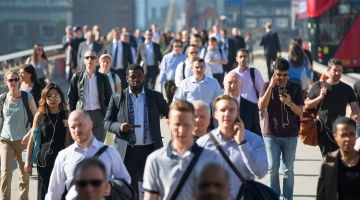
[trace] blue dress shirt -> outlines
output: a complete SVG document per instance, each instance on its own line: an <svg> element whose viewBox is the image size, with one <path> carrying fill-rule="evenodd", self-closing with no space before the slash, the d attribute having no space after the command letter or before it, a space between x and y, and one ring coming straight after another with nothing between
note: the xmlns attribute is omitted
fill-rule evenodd
<svg viewBox="0 0 360 200"><path fill-rule="evenodd" d="M175 80L175 74L176 68L178 64L186 59L186 57L185 55L181 53L179 54L174 54L173 52L169 52L171 53L166 54L163 58L160 65L160 83L162 86L165 82L166 81Z"/></svg>

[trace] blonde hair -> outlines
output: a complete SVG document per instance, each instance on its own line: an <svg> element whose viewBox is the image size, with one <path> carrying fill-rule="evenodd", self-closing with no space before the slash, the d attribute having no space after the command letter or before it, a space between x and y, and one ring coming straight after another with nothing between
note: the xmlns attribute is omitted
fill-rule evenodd
<svg viewBox="0 0 360 200"><path fill-rule="evenodd" d="M170 106L169 113L173 110L174 111L185 112L189 112L194 116L195 111L194 107L190 102L183 100L176 100L172 102Z"/></svg>

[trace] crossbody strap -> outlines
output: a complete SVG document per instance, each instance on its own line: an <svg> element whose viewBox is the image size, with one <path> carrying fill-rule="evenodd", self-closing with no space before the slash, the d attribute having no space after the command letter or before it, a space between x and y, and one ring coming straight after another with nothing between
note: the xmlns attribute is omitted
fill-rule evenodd
<svg viewBox="0 0 360 200"><path fill-rule="evenodd" d="M108 146L106 145L105 145L99 149L93 156L95 158L97 158L103 153L107 150Z"/></svg>
<svg viewBox="0 0 360 200"><path fill-rule="evenodd" d="M255 91L257 98L259 98L259 92L256 87L255 78L255 68L251 67L250 70L250 74L251 78Z"/></svg>
<svg viewBox="0 0 360 200"><path fill-rule="evenodd" d="M212 134L213 133L208 133L209 136L212 141L216 147L219 152L226 162L238 177L242 183L245 183L246 181L246 179L242 176L240 172L235 166L229 158L224 151L221 146L216 139Z"/></svg>
<svg viewBox="0 0 360 200"><path fill-rule="evenodd" d="M180 180L179 183L176 188L170 199L172 200L176 200L180 192L183 187L183 186L188 178L191 172L199 158L203 150L204 149L200 147L196 144L194 144L194 156L190 162L186 170Z"/></svg>

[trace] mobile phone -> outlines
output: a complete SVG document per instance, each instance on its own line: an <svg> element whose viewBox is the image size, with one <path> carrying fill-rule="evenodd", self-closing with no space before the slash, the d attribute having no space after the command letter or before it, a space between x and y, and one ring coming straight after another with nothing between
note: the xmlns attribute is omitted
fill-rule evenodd
<svg viewBox="0 0 360 200"><path fill-rule="evenodd" d="M284 95L288 93L287 92L286 88L279 88L279 94L282 96L286 96Z"/></svg>

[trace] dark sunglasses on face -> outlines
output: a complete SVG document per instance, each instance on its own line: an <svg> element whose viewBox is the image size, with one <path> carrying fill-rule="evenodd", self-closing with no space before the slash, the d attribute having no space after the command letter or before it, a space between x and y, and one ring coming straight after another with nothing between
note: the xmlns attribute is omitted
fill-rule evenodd
<svg viewBox="0 0 360 200"><path fill-rule="evenodd" d="M284 77L284 78L288 76L288 73L277 73L276 76L280 77Z"/></svg>
<svg viewBox="0 0 360 200"><path fill-rule="evenodd" d="M11 83L12 82L18 82L19 80L19 78L15 78L11 79L7 79L7 81Z"/></svg>
<svg viewBox="0 0 360 200"><path fill-rule="evenodd" d="M84 57L86 60L90 60L88 59L95 60L96 58L96 56L88 56Z"/></svg>
<svg viewBox="0 0 360 200"><path fill-rule="evenodd" d="M197 54L197 52L195 51L191 52L188 53L192 54Z"/></svg>
<svg viewBox="0 0 360 200"><path fill-rule="evenodd" d="M99 187L103 182L103 180L78 180L80 181L76 181L75 183L79 188L83 188L87 186L89 184L93 187Z"/></svg>

